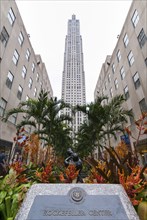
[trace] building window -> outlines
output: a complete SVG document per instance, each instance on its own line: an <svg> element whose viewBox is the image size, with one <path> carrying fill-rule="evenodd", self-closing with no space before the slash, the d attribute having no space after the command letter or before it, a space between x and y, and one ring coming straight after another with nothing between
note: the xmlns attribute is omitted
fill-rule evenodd
<svg viewBox="0 0 147 220"><path fill-rule="evenodd" d="M31 77L29 80L29 85L28 85L31 90L32 87L33 81Z"/></svg>
<svg viewBox="0 0 147 220"><path fill-rule="evenodd" d="M13 25L16 18L14 13L11 7L8 13L8 19L11 25Z"/></svg>
<svg viewBox="0 0 147 220"><path fill-rule="evenodd" d="M27 49L26 54L26 58L29 62L30 56L31 54L29 49Z"/></svg>
<svg viewBox="0 0 147 220"><path fill-rule="evenodd" d="M3 117L4 115L7 103L7 101L5 99L1 98L0 101L0 116Z"/></svg>
<svg viewBox="0 0 147 220"><path fill-rule="evenodd" d="M16 49L14 52L13 58L12 59L15 65L17 65L19 58L19 54Z"/></svg>
<svg viewBox="0 0 147 220"><path fill-rule="evenodd" d="M22 77L25 79L27 72L27 70L25 66L23 66L22 71Z"/></svg>
<svg viewBox="0 0 147 220"><path fill-rule="evenodd" d="M8 74L6 81L6 84L9 89L11 89L14 77L12 73L9 71Z"/></svg>
<svg viewBox="0 0 147 220"><path fill-rule="evenodd" d="M37 90L35 86L34 92L34 96L35 98L37 94Z"/></svg>
<svg viewBox="0 0 147 220"><path fill-rule="evenodd" d="M136 72L133 77L133 80L135 88L136 90L140 85L140 81L138 72Z"/></svg>
<svg viewBox="0 0 147 220"><path fill-rule="evenodd" d="M17 98L20 100L22 96L23 88L19 85L17 94Z"/></svg>
<svg viewBox="0 0 147 220"><path fill-rule="evenodd" d="M19 45L20 43L21 47L24 41L24 37L21 31L18 37Z"/></svg>
<svg viewBox="0 0 147 220"><path fill-rule="evenodd" d="M123 41L126 48L129 42L129 39L127 34L126 33L123 39Z"/></svg>
<svg viewBox="0 0 147 220"><path fill-rule="evenodd" d="M112 72L115 73L115 64L113 62L112 67Z"/></svg>
<svg viewBox="0 0 147 220"><path fill-rule="evenodd" d="M113 91L111 87L110 90L110 96L113 97Z"/></svg>
<svg viewBox="0 0 147 220"><path fill-rule="evenodd" d="M29 100L29 96L27 94L26 99L27 102Z"/></svg>
<svg viewBox="0 0 147 220"><path fill-rule="evenodd" d="M140 110L143 112L147 112L147 103L145 102L145 98L144 98L139 102Z"/></svg>
<svg viewBox="0 0 147 220"><path fill-rule="evenodd" d="M145 34L144 29L142 28L137 38L140 46L142 48L143 47L145 43L147 38Z"/></svg>
<svg viewBox="0 0 147 220"><path fill-rule="evenodd" d="M127 85L124 89L124 91L125 99L128 100L129 96L129 92L128 87Z"/></svg>
<svg viewBox="0 0 147 220"><path fill-rule="evenodd" d="M35 70L35 65L33 61L32 66L32 71L34 74Z"/></svg>
<svg viewBox="0 0 147 220"><path fill-rule="evenodd" d="M125 71L123 65L120 70L121 79L123 80L125 76Z"/></svg>
<svg viewBox="0 0 147 220"><path fill-rule="evenodd" d="M10 116L8 120L10 120L8 121L15 125L16 123L17 117L17 113L14 113L14 114Z"/></svg>
<svg viewBox="0 0 147 220"><path fill-rule="evenodd" d="M132 51L130 51L128 55L128 61L130 66L132 66L134 62L134 57Z"/></svg>
<svg viewBox="0 0 147 220"><path fill-rule="evenodd" d="M112 81L111 80L110 73L108 76L108 82Z"/></svg>
<svg viewBox="0 0 147 220"><path fill-rule="evenodd" d="M37 72L36 79L37 83L39 80L39 74Z"/></svg>
<svg viewBox="0 0 147 220"><path fill-rule="evenodd" d="M105 82L105 90L107 90L107 82Z"/></svg>
<svg viewBox="0 0 147 220"><path fill-rule="evenodd" d="M145 63L147 67L147 58L145 58Z"/></svg>
<svg viewBox="0 0 147 220"><path fill-rule="evenodd" d="M139 15L137 10L135 10L133 15L131 19L132 21L133 26L136 27L137 24L139 20Z"/></svg>
<svg viewBox="0 0 147 220"><path fill-rule="evenodd" d="M129 115L130 123L133 127L135 125L134 116L134 115L132 108L129 112L131 113L130 117Z"/></svg>
<svg viewBox="0 0 147 220"><path fill-rule="evenodd" d="M117 57L118 63L121 59L121 54L119 49L117 53Z"/></svg>
<svg viewBox="0 0 147 220"><path fill-rule="evenodd" d="M9 35L5 27L3 27L3 28L0 35L0 38L1 42L4 44L5 48L9 39Z"/></svg>
<svg viewBox="0 0 147 220"><path fill-rule="evenodd" d="M115 87L116 91L118 88L118 80L116 78L114 82Z"/></svg>

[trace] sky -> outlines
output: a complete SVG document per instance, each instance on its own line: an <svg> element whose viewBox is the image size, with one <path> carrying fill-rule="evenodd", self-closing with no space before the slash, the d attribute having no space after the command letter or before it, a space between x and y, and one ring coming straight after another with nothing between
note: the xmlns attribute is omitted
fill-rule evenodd
<svg viewBox="0 0 147 220"><path fill-rule="evenodd" d="M76 14L76 19L80 19L80 33L82 37L83 44L84 64L86 91L86 102L88 103L94 100L94 92L98 78L102 65L105 61L107 55L111 55L117 42L117 37L120 33L128 13L132 0L86 0L88 1L80 0L73 0L75 1L68 0L64 1L60 0L16 0L21 16L28 34L30 35L30 40L35 53L41 55L42 59L45 64L49 77L53 91L53 95L60 99L61 99L62 74L63 68L63 63L65 44L65 39L67 32L67 25L68 19L71 19L72 14Z"/></svg>

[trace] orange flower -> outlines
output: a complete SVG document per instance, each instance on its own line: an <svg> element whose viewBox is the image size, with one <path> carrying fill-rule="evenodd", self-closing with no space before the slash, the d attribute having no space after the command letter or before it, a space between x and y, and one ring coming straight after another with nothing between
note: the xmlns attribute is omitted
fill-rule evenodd
<svg viewBox="0 0 147 220"><path fill-rule="evenodd" d="M41 173L37 171L35 173L36 177L41 178Z"/></svg>
<svg viewBox="0 0 147 220"><path fill-rule="evenodd" d="M144 188L146 184L147 186L147 183L143 181L140 177L141 171L141 167L137 166L133 168L131 168L132 170L132 174L131 172L130 176L125 176L124 172L123 170L121 174L119 169L118 172L119 176L119 180L120 184L122 184L128 195L133 205L138 205L141 201L142 200L137 200L136 198L138 193L140 193Z"/></svg>
<svg viewBox="0 0 147 220"><path fill-rule="evenodd" d="M18 174L19 174L24 171L24 168L22 167L22 163L18 161L14 162L16 163L11 164L11 166L10 167L14 169L17 173Z"/></svg>
<svg viewBox="0 0 147 220"><path fill-rule="evenodd" d="M70 165L66 168L65 172L67 179L68 182L72 182L72 180L73 180L78 176L79 172L80 171L76 170L76 166L72 164L68 164Z"/></svg>
<svg viewBox="0 0 147 220"><path fill-rule="evenodd" d="M52 170L52 167L50 163L49 162L45 168L45 172L48 174L50 174Z"/></svg>
<svg viewBox="0 0 147 220"><path fill-rule="evenodd" d="M59 178L61 182L65 182L65 179L63 173L61 172L59 176Z"/></svg>
<svg viewBox="0 0 147 220"><path fill-rule="evenodd" d="M20 176L17 181L20 183L27 183L28 182L28 178L27 180L25 173L24 175Z"/></svg>

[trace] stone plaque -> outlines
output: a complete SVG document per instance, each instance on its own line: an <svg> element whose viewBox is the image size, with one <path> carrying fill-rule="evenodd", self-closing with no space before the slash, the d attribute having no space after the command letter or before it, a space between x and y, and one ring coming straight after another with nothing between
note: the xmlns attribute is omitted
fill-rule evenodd
<svg viewBox="0 0 147 220"><path fill-rule="evenodd" d="M122 186L117 184L36 184L31 187L16 218L16 220L140 220L134 209Z"/></svg>

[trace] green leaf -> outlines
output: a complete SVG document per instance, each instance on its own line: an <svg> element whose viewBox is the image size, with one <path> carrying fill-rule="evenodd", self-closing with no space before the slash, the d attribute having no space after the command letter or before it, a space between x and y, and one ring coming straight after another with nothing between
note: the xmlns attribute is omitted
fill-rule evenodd
<svg viewBox="0 0 147 220"><path fill-rule="evenodd" d="M5 204L3 203L1 204L0 205L0 217L4 220L6 220L6 215Z"/></svg>
<svg viewBox="0 0 147 220"><path fill-rule="evenodd" d="M7 196L5 199L5 204L7 217L11 217L11 203L12 201L10 196Z"/></svg>
<svg viewBox="0 0 147 220"><path fill-rule="evenodd" d="M0 194L0 205L2 203L7 194L7 192L5 191L1 191Z"/></svg>

